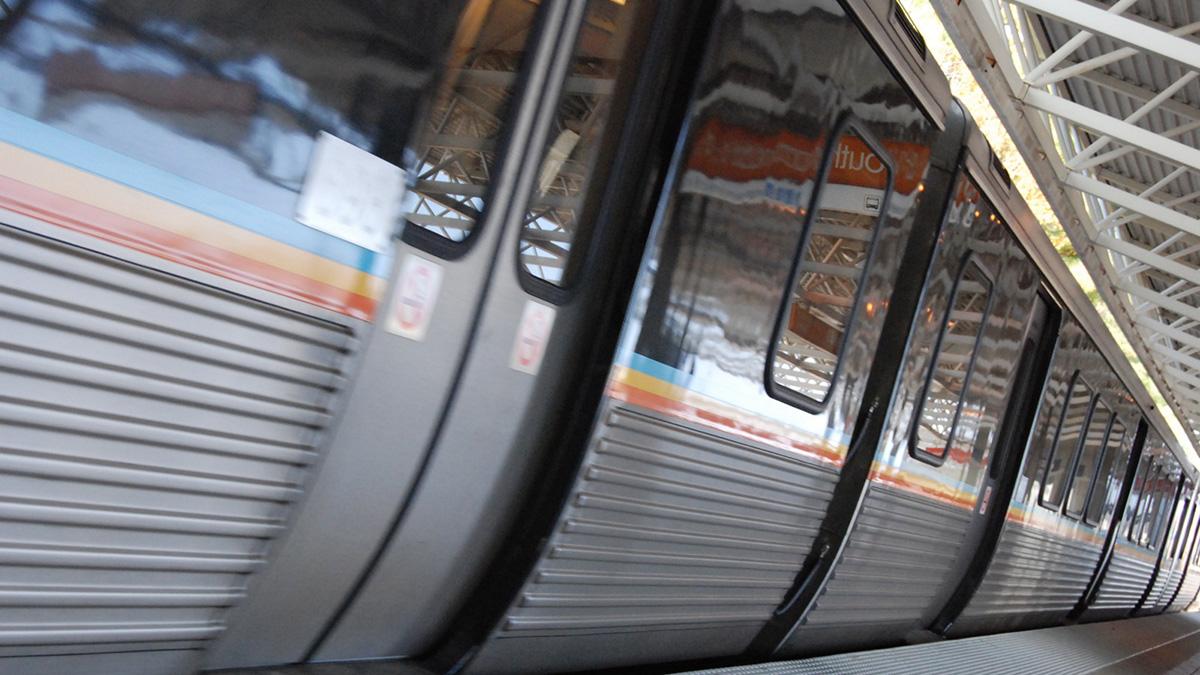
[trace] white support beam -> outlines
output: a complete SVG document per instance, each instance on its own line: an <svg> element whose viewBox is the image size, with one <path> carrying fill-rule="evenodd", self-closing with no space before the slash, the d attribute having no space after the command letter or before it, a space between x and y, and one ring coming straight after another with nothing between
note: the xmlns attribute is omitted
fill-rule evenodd
<svg viewBox="0 0 1200 675"><path fill-rule="evenodd" d="M1076 189L1103 199L1113 204L1155 220L1192 235L1200 237L1200 220L1187 216L1180 212L1161 205L1141 196L1133 194L1081 173L1073 172L1067 176L1066 184Z"/></svg>
<svg viewBox="0 0 1200 675"><path fill-rule="evenodd" d="M1160 270L1192 284L1200 284L1200 271L1193 267L1176 262L1158 254L1153 253L1131 243L1119 240L1107 235L1097 235L1095 243L1103 247L1116 252Z"/></svg>
<svg viewBox="0 0 1200 675"><path fill-rule="evenodd" d="M1115 93L1120 94L1137 101L1148 101L1155 97L1156 92L1115 77L1102 70L1096 70L1079 75L1078 77ZM1190 121L1200 121L1200 109L1175 99L1168 99L1161 104L1161 109Z"/></svg>
<svg viewBox="0 0 1200 675"><path fill-rule="evenodd" d="M1200 74L1193 70L1183 75L1143 104L1131 114L1121 120L1127 124L1135 124L1155 110L1164 102L1171 99L1177 92L1189 84ZM1097 139L1065 163L1070 168L1076 168L1085 161L1095 155L1113 139L1106 135Z"/></svg>
<svg viewBox="0 0 1200 675"><path fill-rule="evenodd" d="M1150 331L1154 334L1160 335L1164 335L1184 345L1200 348L1200 337L1155 320L1143 316L1138 318L1138 324L1145 329Z"/></svg>
<svg viewBox="0 0 1200 675"><path fill-rule="evenodd" d="M1119 187L1129 192L1141 194L1149 187L1128 177L1106 169L1100 169L1095 172L1095 176L1101 180ZM1200 206L1189 203L1180 203L1178 197L1173 197L1162 205L1168 206L1174 210L1179 211L1193 218L1200 219ZM1164 193L1170 195L1173 193Z"/></svg>
<svg viewBox="0 0 1200 675"><path fill-rule="evenodd" d="M1052 54L1028 72L1025 79L1030 82L1035 82L1062 62L1093 37L1093 33L1086 31L1081 31L1074 36L1061 46ZM1120 14L1139 0L1119 0L1104 11L1114 14Z"/></svg>
<svg viewBox="0 0 1200 675"><path fill-rule="evenodd" d="M1170 373L1172 377L1176 378L1194 387L1200 388L1200 376L1198 376L1192 371L1186 371L1173 364L1173 362L1169 362L1165 365L1165 369Z"/></svg>
<svg viewBox="0 0 1200 675"><path fill-rule="evenodd" d="M1200 371L1200 360L1193 357L1184 355L1171 348L1166 347L1157 342L1150 343L1150 349L1164 357L1162 361L1169 363L1173 362L1177 363L1184 364L1190 369ZM1194 408L1191 417L1195 418L1200 416ZM1172 394L1176 390L1172 387Z"/></svg>
<svg viewBox="0 0 1200 675"><path fill-rule="evenodd" d="M1095 34L1100 34L1144 53L1152 54L1177 63L1191 70L1200 70L1200 45L1169 33L1163 29L1142 23L1077 0L1011 0L1015 3L1044 16L1049 16Z"/></svg>
<svg viewBox="0 0 1200 675"><path fill-rule="evenodd" d="M1111 162L1141 149L1139 147L1127 145L1098 155L1076 165L1075 169L1084 170ZM1159 133L1163 138L1174 139L1200 129L1200 121L1193 120Z"/></svg>
<svg viewBox="0 0 1200 675"><path fill-rule="evenodd" d="M1041 90L1030 88L1021 99L1026 103L1037 109L1137 147L1147 152L1174 164L1182 164L1200 171L1200 150L1115 118L1077 103Z"/></svg>
<svg viewBox="0 0 1200 675"><path fill-rule="evenodd" d="M1159 68L1158 55L1175 62L1191 60L1183 74L1167 69L1173 79L1200 68L1200 46L1180 37L1200 31L1200 21L1174 28L1154 25L1142 18L1115 16L1116 11L1131 5L1120 0L935 0L934 6L1007 129L1095 282L1101 299L1111 307L1118 324L1192 439L1183 449L1191 461L1200 463L1192 446L1200 445L1200 400L1190 386L1200 380L1200 356L1182 353L1177 343L1160 343L1167 337L1140 324L1133 308L1138 299L1117 285L1136 285L1147 275L1161 276L1164 287L1178 282L1185 289L1200 288L1200 271L1146 250L1174 236L1170 250L1196 241L1200 212L1177 195L1195 190L1181 173L1168 185L1157 185L1159 191L1106 179L1104 163L1083 175L1142 200L1137 206L1182 211L1188 221L1185 229L1157 222L1154 218L1128 209L1113 220L1136 218L1139 223L1131 233L1109 226L1100 234L1094 224L1129 202L1125 197L1098 189L1093 191L1121 199L1110 201L1066 184L1070 173L1061 159L1093 144L1090 137L1111 136L1113 143L1084 162L1128 156L1144 168L1148 159L1154 171L1146 180L1158 184L1180 166L1200 171L1200 151L1156 133L1161 126L1180 125L1166 132L1190 144L1189 130L1200 129L1200 111L1140 82L1122 90L1121 82L1102 70L1106 65L1140 54L1148 44L1152 68ZM1109 88L1096 98L1099 111L1075 103L1064 88L1051 94L1019 76L1023 74L1043 75L1041 85L1079 75ZM1131 391L1160 430L1167 432L1165 419L1159 418L1152 399L1133 382L1136 377L1113 343L1101 348L1130 384ZM1052 43L1040 18L1075 24L1096 38L1072 34ZM1153 131L1120 120L1152 101L1166 117L1150 116L1139 122ZM1075 64L1071 59L1085 42L1094 40L1104 53ZM1138 277L1121 280L1114 267L1130 263L1147 267ZM1152 238L1145 243L1128 240L1143 227L1148 227ZM1077 299L1067 303L1079 316L1088 316L1088 310ZM1142 311L1151 310L1151 321L1159 316L1156 303L1142 302ZM1098 316L1086 325L1104 334ZM1056 69L1039 66L1049 58L1060 62ZM1114 20L1112 25L1095 26L1097 21ZM1158 160L1169 164L1159 171Z"/></svg>

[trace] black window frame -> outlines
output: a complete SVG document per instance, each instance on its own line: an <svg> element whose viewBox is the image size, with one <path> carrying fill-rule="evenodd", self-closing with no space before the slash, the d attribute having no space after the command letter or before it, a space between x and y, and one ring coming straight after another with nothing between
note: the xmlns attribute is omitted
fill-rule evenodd
<svg viewBox="0 0 1200 675"><path fill-rule="evenodd" d="M1197 518L1193 524L1193 534L1194 540L1193 547L1190 558L1190 564L1200 566L1200 518ZM1200 512L1200 494L1197 494L1194 501L1197 502L1197 511Z"/></svg>
<svg viewBox="0 0 1200 675"><path fill-rule="evenodd" d="M610 228L613 216L604 206L611 201L610 193L614 191L612 170L627 130L638 126L625 120L637 97L645 94L636 90L647 68L660 62L661 57L653 53L651 42L651 28L661 9L656 0L642 0L635 10L638 14L627 50L636 50L636 58L626 60L620 65L617 82L627 79L631 87L618 87L613 96L609 120L605 125L601 150L587 188L583 192L577 217L579 222L590 221L591 225L580 239L571 240L572 250L581 250L577 258L568 253L563 270L564 284L556 284L531 273L521 261L521 243L524 239L524 226L520 227L512 253L515 257L518 283L527 294L555 305L567 304L585 283L606 228ZM556 110L567 82L572 76L570 65L582 39L582 23L587 21L587 1L584 7L570 53L566 57L568 64L559 80L560 96L554 103ZM547 134L536 155L539 170L553 141L551 135ZM515 206L519 206L523 218L533 200L534 185Z"/></svg>
<svg viewBox="0 0 1200 675"><path fill-rule="evenodd" d="M963 407L970 392L970 387L982 341L995 301L995 277L985 266L976 260L978 256L976 251L969 249L961 258L959 268L947 299L947 305L920 392L908 439L908 452L914 459L936 467L942 466L950 454L950 449L959 426ZM988 282L988 297L972 347L971 354L963 380L962 392L956 405L951 424L946 436L946 447L941 455L931 453L919 447L919 427L933 380L938 360L947 334L957 295L965 274L972 264Z"/></svg>
<svg viewBox="0 0 1200 675"><path fill-rule="evenodd" d="M1179 518L1174 539L1171 548L1171 559L1180 560L1186 553L1186 547L1194 513L1194 505L1192 501L1190 479L1185 479L1185 488L1181 495L1182 504L1179 508Z"/></svg>
<svg viewBox="0 0 1200 675"><path fill-rule="evenodd" d="M1105 443L1101 454L1097 462L1097 473L1112 454L1114 460L1107 473L1101 477L1098 473L1094 479L1085 503L1082 521L1089 525L1098 526L1102 522L1105 509L1102 504L1107 498L1109 485L1112 479L1121 472L1127 469L1128 458L1123 467L1118 461L1126 447L1126 441L1128 434L1128 427L1119 417L1118 413L1114 409L1111 413L1111 418L1105 434ZM1093 502L1097 499L1098 495L1100 499L1101 507L1097 516L1093 520L1091 515ZM1119 424L1121 431L1113 445L1113 432ZM1104 489L1098 493L1096 489L1102 477Z"/></svg>
<svg viewBox="0 0 1200 675"><path fill-rule="evenodd" d="M517 116L527 97L537 92L529 86L535 60L533 56L540 44L551 35L551 16L553 12L549 2L537 7L524 52L521 56L509 102L504 112L501 129L496 138L495 149L497 160L493 174L498 177L514 163L524 162L523 153L514 151L512 135ZM465 257L480 239L481 234L495 216L491 207L498 189L496 180L490 180L483 191L484 207L463 239L457 241L410 222L407 213L400 214L404 224L397 239L405 244L443 260L454 261ZM434 84L434 93L420 111L418 124L423 125L446 74L445 61L447 49L437 80ZM420 142L424 128L410 130L406 147L411 147L414 142ZM415 182L417 173L411 165L405 167L407 175ZM416 190L415 183L407 184L408 191Z"/></svg>
<svg viewBox="0 0 1200 675"><path fill-rule="evenodd" d="M1153 471L1154 458L1148 454L1143 455L1136 470L1134 484L1137 494L1136 501L1131 500L1127 507L1128 517L1125 538L1130 544L1137 544L1138 540L1135 533L1137 530L1141 512L1145 504L1146 496L1146 487L1150 476Z"/></svg>
<svg viewBox="0 0 1200 675"><path fill-rule="evenodd" d="M1055 512L1060 512L1067 500L1067 494L1070 488L1069 481L1073 475L1076 462L1085 439L1084 434L1089 426L1098 396L1096 389L1090 385L1080 369L1075 369L1065 394L1056 429L1049 447L1042 470L1038 501L1039 506ZM1070 405L1071 398L1076 386L1081 381L1090 393L1088 407L1080 431L1080 435L1073 449L1063 479L1068 483L1062 491L1057 503L1047 498L1048 477L1056 455Z"/></svg>
<svg viewBox="0 0 1200 675"><path fill-rule="evenodd" d="M866 284L866 276L876 258L878 241L893 191L895 176L895 162L862 121L850 112L844 112L833 127L825 147L818 180L815 184L804 219L802 232L792 257L792 263L777 312L765 360L764 387L769 396L811 414L820 414L826 410L843 369L845 348L857 326ZM775 364L781 340L790 311L794 289L811 236L840 141L850 128L887 168L887 181L871 235L868 252L863 264L862 275L835 357L836 361L825 396L819 401L777 382L774 377Z"/></svg>
<svg viewBox="0 0 1200 675"><path fill-rule="evenodd" d="M1152 551L1157 549L1156 532L1160 518L1161 505L1165 502L1162 488L1169 484L1168 473L1165 468L1165 462L1157 462L1151 474L1154 478L1154 488L1139 525L1137 542L1138 546ZM1146 543L1141 543L1144 536Z"/></svg>
<svg viewBox="0 0 1200 675"><path fill-rule="evenodd" d="M1173 526L1173 517L1177 502L1179 482L1183 480L1182 476L1172 479L1173 467L1163 472L1166 478L1161 503L1161 510L1154 522L1150 540L1151 550L1156 550L1160 545L1165 549L1170 543Z"/></svg>
<svg viewBox="0 0 1200 675"><path fill-rule="evenodd" d="M1090 403L1085 425L1082 431L1080 443L1073 458L1066 488L1062 501L1062 512L1066 517L1092 525L1086 518L1089 502L1099 478L1098 474L1103 462L1108 446L1109 435L1116 420L1116 414L1112 407L1105 403L1101 394L1097 392ZM1078 512L1071 512L1070 507L1071 497L1076 488L1075 482L1079 477L1079 467L1087 441L1087 435L1095 418L1096 413L1102 405L1109 415L1101 439L1100 451L1096 458L1096 463L1092 470L1092 479L1088 487L1087 493L1084 497L1082 509Z"/></svg>

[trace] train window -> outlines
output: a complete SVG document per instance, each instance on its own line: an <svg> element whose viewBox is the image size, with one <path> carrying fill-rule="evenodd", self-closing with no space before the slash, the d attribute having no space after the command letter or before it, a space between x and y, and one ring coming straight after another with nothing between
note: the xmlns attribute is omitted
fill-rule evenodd
<svg viewBox="0 0 1200 675"><path fill-rule="evenodd" d="M1197 517L1198 505L1194 499L1190 496L1186 498L1186 511L1187 517L1184 525L1179 537L1180 544L1177 552L1176 559L1182 561L1187 561L1190 550L1195 547L1195 542Z"/></svg>
<svg viewBox="0 0 1200 675"><path fill-rule="evenodd" d="M1151 496L1140 527L1138 543L1145 548L1156 549L1160 541L1162 526L1164 520L1164 511L1168 510L1166 502L1170 481L1164 469L1160 464L1153 474Z"/></svg>
<svg viewBox="0 0 1200 675"><path fill-rule="evenodd" d="M910 454L933 465L942 463L953 444L973 369L981 335L990 310L992 293L992 281L973 255L969 255L964 261L954 285L932 359L932 363L920 399L917 421L910 439Z"/></svg>
<svg viewBox="0 0 1200 675"><path fill-rule="evenodd" d="M261 235L348 264L369 266L372 256L295 221L318 139L326 132L395 165L404 165L404 149L416 125L428 78L440 67L457 18L456 3L268 3L4 1L10 13L0 26L0 139ZM355 223L338 226L338 235L357 245ZM372 225L370 243L378 244Z"/></svg>
<svg viewBox="0 0 1200 675"><path fill-rule="evenodd" d="M1039 500L1043 506L1057 510L1062 504L1066 486L1066 481L1077 450L1083 439L1083 431L1091 410L1094 398L1094 392L1077 370L1072 381L1060 419L1057 432L1045 465L1041 494Z"/></svg>
<svg viewBox="0 0 1200 675"><path fill-rule="evenodd" d="M1165 545L1174 505L1174 498L1176 491L1177 481L1164 477L1156 506L1156 513L1150 533L1149 544L1151 548L1156 548L1160 545Z"/></svg>
<svg viewBox="0 0 1200 675"><path fill-rule="evenodd" d="M1138 471L1127 508L1128 518L1126 538L1133 543L1138 542L1138 531L1142 514L1146 508L1149 498L1147 491L1149 487L1149 482L1153 469L1153 462L1150 455L1143 455L1140 460Z"/></svg>
<svg viewBox="0 0 1200 675"><path fill-rule="evenodd" d="M497 147L506 128L511 101L537 13L534 3L514 3L497 0L471 0L465 8L438 91L413 150L415 183L406 202L406 223L437 236L444 247L447 242L464 242L474 230L484 210L498 155Z"/></svg>
<svg viewBox="0 0 1200 675"><path fill-rule="evenodd" d="M1118 458L1127 458L1125 440L1126 428L1121 421L1114 416L1107 438L1097 477L1097 481L1088 500L1085 522L1094 525L1099 523L1110 497L1115 498L1118 493L1127 461L1118 461Z"/></svg>
<svg viewBox="0 0 1200 675"><path fill-rule="evenodd" d="M1191 565L1200 565L1200 518L1196 518L1196 526L1192 533L1195 540L1191 559ZM1198 504L1197 510L1200 511L1200 504Z"/></svg>
<svg viewBox="0 0 1200 675"><path fill-rule="evenodd" d="M1065 506L1065 512L1069 517L1078 518L1083 515L1092 486L1100 480L1098 469L1112 417L1110 409L1101 400L1097 399L1083 435L1083 440L1070 484Z"/></svg>
<svg viewBox="0 0 1200 675"><path fill-rule="evenodd" d="M1192 501L1190 496L1185 496L1181 507L1178 512L1179 516L1179 524L1175 527L1176 531L1171 548L1171 558L1176 560L1181 558L1185 548L1192 518Z"/></svg>
<svg viewBox="0 0 1200 675"><path fill-rule="evenodd" d="M815 205L801 244L789 297L781 314L769 362L768 389L773 396L814 412L825 405L839 369L842 351L852 330L854 317L861 311L870 315L879 310L872 302L860 308L864 275L869 264L892 181L892 168L883 151L852 125L846 125L833 144L835 156L851 158L847 161L859 171L827 166L822 183L816 188ZM797 190L768 182L765 190Z"/></svg>
<svg viewBox="0 0 1200 675"><path fill-rule="evenodd" d="M543 153L536 185L525 215L519 246L520 261L524 270L535 278L562 287L570 284L585 256L593 218L584 217L584 202L589 190L604 184L603 175L608 163L600 158L618 144L611 134L620 130L621 111L614 109L614 93L627 90L617 82L632 73L626 64L633 60L630 45L638 14L648 3L641 0L590 0L556 110L550 135Z"/></svg>

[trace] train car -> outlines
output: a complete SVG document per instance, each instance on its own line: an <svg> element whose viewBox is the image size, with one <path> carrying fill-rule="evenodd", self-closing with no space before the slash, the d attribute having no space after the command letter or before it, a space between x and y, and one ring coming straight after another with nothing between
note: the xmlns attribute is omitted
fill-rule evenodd
<svg viewBox="0 0 1200 675"><path fill-rule="evenodd" d="M444 672L553 672L688 662L743 662L1185 608L1200 589L1195 479L1120 352L950 89L914 25L893 0L474 0L323 5L14 0L0 4L0 349L0 673L162 673L354 659L412 659Z"/></svg>
<svg viewBox="0 0 1200 675"><path fill-rule="evenodd" d="M1111 558L1104 569L1092 600L1079 617L1083 621L1110 619L1127 616L1140 607L1156 577L1158 553L1165 539L1166 521L1172 511L1182 470L1179 463L1156 432L1148 431L1125 513L1112 549Z"/></svg>
<svg viewBox="0 0 1200 675"><path fill-rule="evenodd" d="M1179 568L1179 584L1170 594L1164 612L1182 611L1191 603L1200 588L1200 577L1193 568L1197 541L1200 536L1200 525L1197 521L1199 507L1196 501L1198 490L1194 487L1189 493L1185 493L1187 504L1183 529L1183 538L1175 552L1176 562Z"/></svg>
<svg viewBox="0 0 1200 675"><path fill-rule="evenodd" d="M1088 590L1111 542L1110 532L1116 525L1140 414L1124 388L1090 340L1073 321L1064 323L1027 452L999 540L986 574L959 616L946 627L954 636L1055 625L1072 613ZM1127 613L1137 605L1135 597L1120 609Z"/></svg>
<svg viewBox="0 0 1200 675"><path fill-rule="evenodd" d="M1134 612L1135 616L1160 613L1164 611L1178 588L1182 577L1182 569L1179 558L1179 550L1185 538L1183 517L1188 499L1184 496L1192 493L1193 481L1185 475L1175 480L1175 491L1171 498L1171 507L1163 506L1162 513L1165 524L1161 526L1164 531L1161 545L1158 549L1154 575L1143 596Z"/></svg>

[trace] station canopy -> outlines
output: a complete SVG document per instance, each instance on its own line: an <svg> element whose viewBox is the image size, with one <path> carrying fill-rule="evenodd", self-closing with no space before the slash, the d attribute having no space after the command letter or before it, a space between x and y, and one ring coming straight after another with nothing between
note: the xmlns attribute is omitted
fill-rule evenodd
<svg viewBox="0 0 1200 675"><path fill-rule="evenodd" d="M936 10L1001 118L1114 315L1196 447L1200 447L1200 34L1200 0L1117 0L1109 4L1079 0L933 0Z"/></svg>

